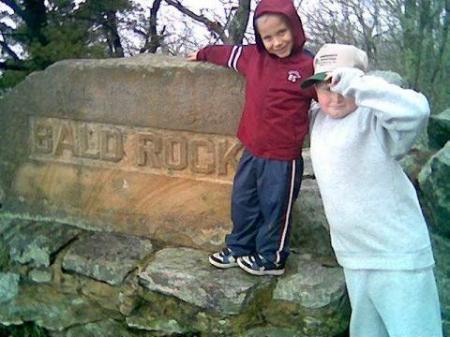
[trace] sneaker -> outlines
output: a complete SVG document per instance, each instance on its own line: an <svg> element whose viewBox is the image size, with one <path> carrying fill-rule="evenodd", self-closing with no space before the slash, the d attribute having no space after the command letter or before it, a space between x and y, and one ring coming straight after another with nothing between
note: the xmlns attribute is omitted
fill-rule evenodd
<svg viewBox="0 0 450 337"><path fill-rule="evenodd" d="M260 254L254 254L249 256L245 256L237 258L237 262L239 266L245 271L253 275L261 276L264 275L282 275L285 271L284 265L277 265L271 262L264 259Z"/></svg>
<svg viewBox="0 0 450 337"><path fill-rule="evenodd" d="M209 262L215 267L224 269L238 266L235 255L234 257L230 248L225 247L219 252L213 254L209 256Z"/></svg>

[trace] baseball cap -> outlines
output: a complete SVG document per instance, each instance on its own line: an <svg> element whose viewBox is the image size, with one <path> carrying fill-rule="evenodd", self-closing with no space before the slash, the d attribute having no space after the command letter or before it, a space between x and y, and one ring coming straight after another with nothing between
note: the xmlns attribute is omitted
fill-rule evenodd
<svg viewBox="0 0 450 337"><path fill-rule="evenodd" d="M314 75L313 75L302 82L301 86L303 89L307 88L316 83L326 80L330 72L339 67L352 67L360 69L366 73L368 66L368 58L366 53L362 50L352 45L338 44L324 44L317 53L314 59Z"/></svg>

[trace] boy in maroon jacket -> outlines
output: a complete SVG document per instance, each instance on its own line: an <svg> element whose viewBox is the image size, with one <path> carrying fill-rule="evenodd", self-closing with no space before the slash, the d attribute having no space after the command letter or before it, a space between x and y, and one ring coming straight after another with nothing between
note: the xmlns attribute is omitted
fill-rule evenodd
<svg viewBox="0 0 450 337"><path fill-rule="evenodd" d="M299 83L313 74L313 59L303 48L305 37L301 21L291 0L262 0L255 9L254 24L256 44L241 46L218 45L205 47L187 58L192 61L206 61L233 69L245 76L246 80L245 104L237 135L245 148L234 179L232 195L231 215L233 223L233 230L225 239L226 246L222 251L212 254L209 258L210 263L219 268L241 267L245 271L255 275L280 275L284 273L286 260L289 253L289 242L292 207L299 193L303 169L301 151L304 138L308 130L308 114L311 98L315 98L313 90L301 90Z"/></svg>

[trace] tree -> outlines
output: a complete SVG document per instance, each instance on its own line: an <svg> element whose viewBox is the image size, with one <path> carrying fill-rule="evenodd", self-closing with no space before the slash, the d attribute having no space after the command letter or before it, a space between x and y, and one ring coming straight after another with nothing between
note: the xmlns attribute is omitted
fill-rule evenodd
<svg viewBox="0 0 450 337"><path fill-rule="evenodd" d="M402 40L401 46L403 51L404 74L414 88L418 88L426 91L436 107L443 108L443 104L448 104L450 81L450 39L449 34L450 0L423 0L417 1L405 0L404 4L396 2L390 2L391 8L401 8L399 20L402 30Z"/></svg>
<svg viewBox="0 0 450 337"><path fill-rule="evenodd" d="M43 69L56 61L69 58L116 57L124 56L124 53L118 27L118 14L132 9L128 0L111 0L107 1L93 0L88 0L78 5L72 0L53 0L49 1L41 0L1 0L0 3L9 8L0 12L0 43L2 47L0 55L0 68L4 73L0 80L0 87L8 86L21 79L32 71Z"/></svg>
<svg viewBox="0 0 450 337"><path fill-rule="evenodd" d="M132 5L129 0L87 0L81 4L73 16L78 20L84 20L92 32L96 32L95 37L98 40L93 42L103 41L107 47L106 54L110 57L122 57L125 55L118 27L119 25L118 15L122 13L122 14L126 15L133 10Z"/></svg>
<svg viewBox="0 0 450 337"><path fill-rule="evenodd" d="M369 56L370 62L374 68L396 71L406 79L412 88L424 92L432 103L433 111L438 112L444 108L450 98L450 59L449 22L450 0L377 0L373 1L339 0L323 0L320 4L306 11L306 30L310 38L312 49L315 50L325 42L352 43L365 50Z"/></svg>
<svg viewBox="0 0 450 337"><path fill-rule="evenodd" d="M168 5L172 6L188 17L204 25L213 36L222 43L229 44L241 44L244 39L248 24L249 18L251 11L251 0L239 0L237 4L233 1L221 1L225 11L223 19L216 16L214 20L209 18L205 15L195 13L182 4L179 0L164 0Z"/></svg>

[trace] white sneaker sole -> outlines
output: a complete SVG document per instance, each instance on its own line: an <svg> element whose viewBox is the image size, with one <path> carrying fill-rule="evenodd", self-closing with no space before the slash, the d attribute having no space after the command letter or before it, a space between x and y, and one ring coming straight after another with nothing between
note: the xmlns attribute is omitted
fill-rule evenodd
<svg viewBox="0 0 450 337"><path fill-rule="evenodd" d="M264 270L255 270L248 267L238 258L237 261L237 263L241 269L242 269L248 273L253 275L260 276L268 275L279 276L285 273L285 269Z"/></svg>

